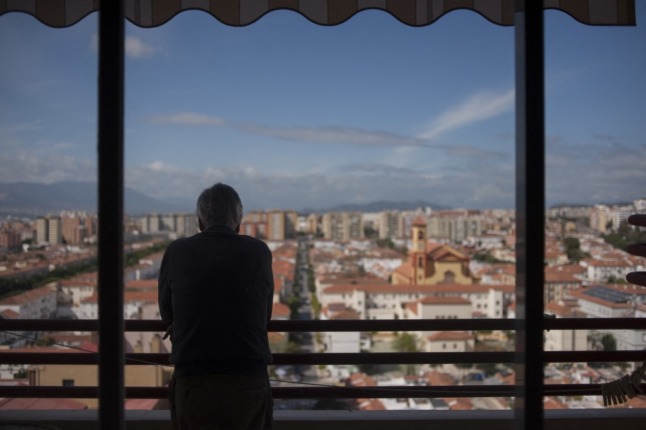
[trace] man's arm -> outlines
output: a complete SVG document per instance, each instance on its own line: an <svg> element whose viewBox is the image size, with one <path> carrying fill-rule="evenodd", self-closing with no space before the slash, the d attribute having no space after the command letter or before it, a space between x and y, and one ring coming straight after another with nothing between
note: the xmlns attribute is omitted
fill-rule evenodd
<svg viewBox="0 0 646 430"><path fill-rule="evenodd" d="M267 248L268 257L268 261L267 265L266 276L269 287L268 295L267 300L267 323L271 320L273 308L274 283L273 271L272 266L272 261L273 259L271 251Z"/></svg>
<svg viewBox="0 0 646 430"><path fill-rule="evenodd" d="M160 316L162 320L166 323L167 330L163 338L165 338L171 335L171 328L173 321L172 298L172 279L169 272L169 249L167 248L164 254L161 265L158 283L158 301Z"/></svg>

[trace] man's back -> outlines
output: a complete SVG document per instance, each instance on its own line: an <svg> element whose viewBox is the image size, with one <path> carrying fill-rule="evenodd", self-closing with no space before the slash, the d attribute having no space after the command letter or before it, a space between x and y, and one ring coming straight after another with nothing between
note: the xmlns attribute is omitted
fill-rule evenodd
<svg viewBox="0 0 646 430"><path fill-rule="evenodd" d="M159 287L160 312L163 320L172 325L173 348L170 361L176 366L175 374L179 377L206 374L253 374L266 373L266 365L271 358L267 340L266 326L271 316L273 289L273 277L271 269L271 253L264 243L251 237L239 235L230 228L220 225L212 225L193 237L176 240L168 247L162 262Z"/></svg>

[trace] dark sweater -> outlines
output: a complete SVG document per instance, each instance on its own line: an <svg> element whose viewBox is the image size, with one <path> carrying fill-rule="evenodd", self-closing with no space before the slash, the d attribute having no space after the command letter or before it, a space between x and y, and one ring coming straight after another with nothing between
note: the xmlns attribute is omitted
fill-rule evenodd
<svg viewBox="0 0 646 430"><path fill-rule="evenodd" d="M161 319L172 327L172 350L170 362L175 365L175 377L212 374L259 375L266 374L266 366L271 360L267 334L267 325L271 317L273 294L272 255L265 242L239 234L226 226L213 225L193 237L178 239L170 244L163 257L159 279L159 306Z"/></svg>

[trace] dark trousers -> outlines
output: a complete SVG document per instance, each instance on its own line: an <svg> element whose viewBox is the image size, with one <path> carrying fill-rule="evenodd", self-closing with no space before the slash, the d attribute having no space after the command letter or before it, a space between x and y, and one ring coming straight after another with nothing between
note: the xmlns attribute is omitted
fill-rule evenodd
<svg viewBox="0 0 646 430"><path fill-rule="evenodd" d="M173 377L169 386L169 397L171 409L171 417L174 430L268 430L272 428L273 404L268 377L223 375L206 375L177 378Z"/></svg>

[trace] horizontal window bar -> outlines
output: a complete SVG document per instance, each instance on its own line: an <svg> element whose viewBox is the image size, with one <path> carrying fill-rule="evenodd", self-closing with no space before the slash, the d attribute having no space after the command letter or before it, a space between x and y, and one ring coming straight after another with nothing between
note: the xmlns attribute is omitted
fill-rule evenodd
<svg viewBox="0 0 646 430"><path fill-rule="evenodd" d="M514 363L516 353L512 352L422 352L400 353L278 353L273 355L273 365L312 365L325 364L329 365L348 364L435 364L458 363ZM0 364L50 364L93 365L98 363L98 354L94 353L62 352L58 353L34 353L0 351ZM646 350L621 350L619 351L556 351L544 352L545 362L631 362L646 361ZM169 365L169 354L163 353L132 353L126 355L126 365Z"/></svg>
<svg viewBox="0 0 646 430"><path fill-rule="evenodd" d="M444 397L514 397L516 385L452 385L450 386L398 386L376 387L318 387L312 386L290 387L272 387L273 398L292 399L325 398L435 398ZM0 397L13 398L96 398L98 394L98 387L20 386L0 386ZM562 396L593 395L601 395L601 384L549 384L544 386L545 395ZM154 399L167 397L167 387L126 387L126 398L135 399L149 398ZM646 392L646 384L642 384L641 388Z"/></svg>
<svg viewBox="0 0 646 430"><path fill-rule="evenodd" d="M269 331L276 332L316 332L381 331L451 331L474 330L514 330L521 320L515 319L472 319L438 320L431 320L277 320L269 322ZM557 319L547 318L544 321L544 328L550 330L581 329L623 329L646 330L646 318L561 318ZM98 331L98 320L67 320L17 319L15 320L0 320L0 330L29 331ZM125 330L129 332L165 332L165 324L159 320L125 320Z"/></svg>

